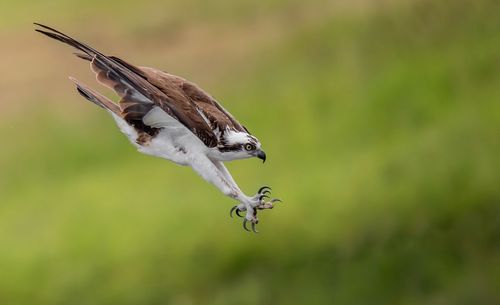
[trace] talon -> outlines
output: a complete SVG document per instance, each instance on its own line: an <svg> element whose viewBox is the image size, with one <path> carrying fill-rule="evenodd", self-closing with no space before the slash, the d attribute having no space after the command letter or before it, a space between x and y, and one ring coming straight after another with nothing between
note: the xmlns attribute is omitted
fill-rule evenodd
<svg viewBox="0 0 500 305"><path fill-rule="evenodd" d="M243 227L246 231L250 232L250 231L247 227L246 225L248 220L245 218L243 222Z"/></svg>
<svg viewBox="0 0 500 305"><path fill-rule="evenodd" d="M255 227L255 225L256 225L253 221L251 225L252 230L254 233L258 233L258 232Z"/></svg>
<svg viewBox="0 0 500 305"><path fill-rule="evenodd" d="M267 190L265 190L260 194L270 194L271 192L272 191L265 189Z"/></svg>
<svg viewBox="0 0 500 305"><path fill-rule="evenodd" d="M230 217L233 218L234 218L233 216L233 212L239 217L241 217L239 218L243 217L240 213L240 211L237 206L233 206L230 211Z"/></svg>
<svg viewBox="0 0 500 305"><path fill-rule="evenodd" d="M271 190L271 188L267 186L265 186L261 187L258 191L258 193L261 193L264 189L268 189Z"/></svg>
<svg viewBox="0 0 500 305"><path fill-rule="evenodd" d="M264 198L268 198L270 197L266 195L262 195L259 197L259 201L263 199Z"/></svg>
<svg viewBox="0 0 500 305"><path fill-rule="evenodd" d="M230 217L233 218L233 214L234 210L238 209L237 208L237 206L233 206L230 211ZM238 215L238 210L236 212Z"/></svg>
<svg viewBox="0 0 500 305"><path fill-rule="evenodd" d="M271 203L278 202L282 202L280 199L276 198L274 199L273 199L269 202Z"/></svg>

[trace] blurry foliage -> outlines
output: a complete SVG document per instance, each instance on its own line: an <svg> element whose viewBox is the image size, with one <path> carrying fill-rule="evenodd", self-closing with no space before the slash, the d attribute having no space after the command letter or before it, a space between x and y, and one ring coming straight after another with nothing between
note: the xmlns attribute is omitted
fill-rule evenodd
<svg viewBox="0 0 500 305"><path fill-rule="evenodd" d="M498 1L357 1L353 4L297 1L219 1L139 2L107 1L36 1L2 2L1 7L2 42L28 43L36 53L12 52L1 58L3 89L0 94L2 146L0 155L0 304L443 304L500 304L500 161L500 47ZM210 91L262 141L270 160L263 166L256 160L239 161L229 165L241 187L250 194L263 184L272 186L275 194L286 202L271 211L261 213L260 235L244 233L239 222L226 215L233 202L188 169L136 153L105 113L77 96L64 77L66 72L84 76L88 67L70 56L69 49L35 36L24 22L41 21L56 25L100 48L100 44L114 48L116 55L134 54L134 63L145 62L168 69L169 64ZM169 32L190 33L187 29L210 36L202 42L177 40L170 45ZM102 41L117 32L118 41Z"/></svg>

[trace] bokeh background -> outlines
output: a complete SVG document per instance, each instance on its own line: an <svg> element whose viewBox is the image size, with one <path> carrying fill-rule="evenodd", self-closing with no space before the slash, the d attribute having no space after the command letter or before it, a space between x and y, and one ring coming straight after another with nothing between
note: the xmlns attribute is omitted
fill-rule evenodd
<svg viewBox="0 0 500 305"><path fill-rule="evenodd" d="M0 5L0 305L176 304L500 304L500 2L493 0L283 1L225 0L143 1L4 1ZM86 63L71 55L72 49L33 32L35 21L57 27L109 54L117 55L137 65L152 66L191 79L212 94L262 141L269 158L263 166L257 158L228 164L243 190L252 195L261 185L272 185L274 194L285 201L273 210L260 213L259 235L244 232L240 220L227 216L233 202L193 173L191 169L139 154L118 131L106 113L78 96L67 76L72 75L97 88Z"/></svg>

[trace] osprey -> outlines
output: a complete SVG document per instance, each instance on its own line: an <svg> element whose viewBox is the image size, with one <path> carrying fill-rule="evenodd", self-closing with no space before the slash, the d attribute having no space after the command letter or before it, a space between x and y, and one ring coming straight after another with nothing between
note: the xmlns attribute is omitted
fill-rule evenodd
<svg viewBox="0 0 500 305"><path fill-rule="evenodd" d="M177 76L152 68L135 66L117 57L107 56L91 47L74 39L63 33L45 25L34 23L42 28L35 31L67 44L83 52L75 54L80 58L89 61L98 82L116 92L121 99L117 104L71 77L76 86L77 91L85 98L109 112L121 131L140 152L169 160L177 164L190 166L204 179L214 185L225 195L237 200L238 204L230 210L230 217L234 212L241 217L240 212L246 211L243 222L244 229L249 231L246 224L250 221L252 230L257 233L255 226L258 222L257 210L272 209L274 203L281 200L273 199L267 201L270 187L262 186L254 196L247 196L240 189L223 163L227 161L256 157L264 162L267 158L259 140L255 137L213 98L195 84Z"/></svg>

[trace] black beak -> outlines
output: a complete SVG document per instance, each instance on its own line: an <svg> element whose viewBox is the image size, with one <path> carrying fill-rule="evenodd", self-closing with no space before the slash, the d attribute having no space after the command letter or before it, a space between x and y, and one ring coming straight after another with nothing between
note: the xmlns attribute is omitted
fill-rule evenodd
<svg viewBox="0 0 500 305"><path fill-rule="evenodd" d="M264 163L266 159L266 155L264 151L260 150L258 151L256 156L264 162L262 163Z"/></svg>

